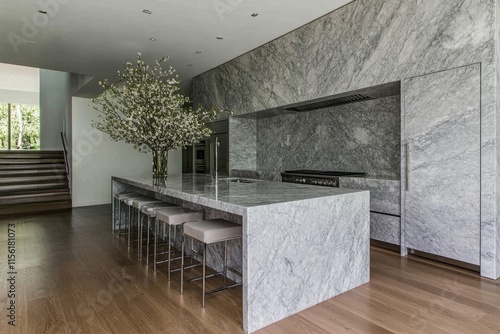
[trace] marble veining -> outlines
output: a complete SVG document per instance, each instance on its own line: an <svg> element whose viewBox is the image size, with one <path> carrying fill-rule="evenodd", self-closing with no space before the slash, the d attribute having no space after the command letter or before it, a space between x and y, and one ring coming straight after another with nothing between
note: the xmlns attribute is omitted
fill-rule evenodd
<svg viewBox="0 0 500 334"><path fill-rule="evenodd" d="M396 245L401 245L401 230L400 217L376 213L371 212L370 215L370 238L376 240Z"/></svg>
<svg viewBox="0 0 500 334"><path fill-rule="evenodd" d="M232 110L236 114L243 114L373 86L440 70L482 61L493 62L493 44L495 19L493 1L460 0L456 1L436 0L409 1L405 0L358 0L317 20L193 79L193 93L194 101L203 105Z"/></svg>
<svg viewBox="0 0 500 334"><path fill-rule="evenodd" d="M370 210L373 211L399 216L401 212L401 184L400 180L380 178L348 177L339 177L339 188L358 189L370 190Z"/></svg>
<svg viewBox="0 0 500 334"><path fill-rule="evenodd" d="M230 182L231 178L221 178L214 180L210 175L200 174L179 174L177 175L169 175L166 179L156 180L149 176L113 177L113 180L132 186L139 187L152 192L172 197L218 210L239 215L244 214L249 207L296 201L327 196L333 196L356 192L357 190L310 186L298 184L255 180L255 183L244 183Z"/></svg>
<svg viewBox="0 0 500 334"><path fill-rule="evenodd" d="M257 151L256 123L256 119L238 118L231 117L229 120L229 170L233 169L254 170L257 168L257 156L256 149Z"/></svg>
<svg viewBox="0 0 500 334"><path fill-rule="evenodd" d="M488 270L491 273L487 276L494 277L500 277L500 203L500 180L497 179L496 186L495 202L496 208L496 225L492 224L494 227L488 237L488 244L492 244L492 239L496 237L496 251L491 251L493 258L488 261L494 263L496 255L496 267L491 266ZM495 29L497 38L496 47L496 72L496 95L498 100L500 96L500 40L498 39L500 35L500 0L495 0L496 14L496 25ZM497 139L500 138L500 102L497 100L496 109L496 138L497 138L494 157L496 157L496 175L499 175L500 161L500 141ZM486 240L486 233L482 233L481 240Z"/></svg>
<svg viewBox="0 0 500 334"><path fill-rule="evenodd" d="M403 81L410 78L475 63L481 63L481 275L495 279L500 276L500 209L497 203L500 192L499 176L500 156L497 152L500 138L500 108L497 100L500 93L499 56L500 52L498 26L500 13L498 0L421 0L417 1L397 0L357 0L307 25L193 79L193 98L195 103L207 106L233 110L237 116L245 114L396 81ZM438 92L444 93L444 87L436 87ZM405 233L404 216L401 230ZM251 135L251 142L255 142L255 135ZM254 166L240 169L258 169Z"/></svg>
<svg viewBox="0 0 500 334"><path fill-rule="evenodd" d="M230 171L230 176L235 177L249 178L265 180L270 181L281 181L281 172L277 171L273 171L253 170L244 170L234 169Z"/></svg>
<svg viewBox="0 0 500 334"><path fill-rule="evenodd" d="M141 189L145 193L183 201L182 205L203 211L206 218L219 217L241 223L243 228L242 242L233 241L230 245L229 263L235 268L241 267L243 272L243 316L244 330L250 333L302 310L356 287L369 281L369 191L364 191L255 180L254 184L233 183L226 179L213 180L210 176L191 174L170 175L163 181L155 180L148 176L126 177L113 177L113 191L119 191ZM209 249L208 260L210 264L221 263L222 250L219 245Z"/></svg>
<svg viewBox="0 0 500 334"><path fill-rule="evenodd" d="M414 78L405 82L405 131L409 149L409 159L408 172L409 188L406 192L406 237L407 247L477 265L480 265L480 157L480 65L477 64Z"/></svg>
<svg viewBox="0 0 500 334"><path fill-rule="evenodd" d="M244 292L249 302L245 304L244 311L253 321L248 326L248 331L252 332L280 319L305 309L369 281L369 236L368 191L364 193L294 202L289 204L274 204L268 210L264 207L253 207L248 210L248 220L254 223L246 225L245 232L247 239L247 251L244 255L243 263L248 273L246 284L248 288ZM265 247L256 247L259 245L268 245Z"/></svg>
<svg viewBox="0 0 500 334"><path fill-rule="evenodd" d="M337 170L346 171L356 171L379 175L398 177L400 171L399 167L400 141L400 96L390 97L348 104L331 108L261 119L257 119L257 170L280 171L298 169Z"/></svg>

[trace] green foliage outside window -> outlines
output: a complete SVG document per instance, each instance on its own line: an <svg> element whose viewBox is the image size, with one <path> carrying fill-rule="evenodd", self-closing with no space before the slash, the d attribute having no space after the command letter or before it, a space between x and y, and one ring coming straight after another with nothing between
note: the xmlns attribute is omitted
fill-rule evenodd
<svg viewBox="0 0 500 334"><path fill-rule="evenodd" d="M26 149L35 150L40 149L40 115L39 106L33 105L29 105L11 104L11 149ZM0 149L5 150L9 149L8 144L8 136L9 122L8 117L9 103L0 103Z"/></svg>

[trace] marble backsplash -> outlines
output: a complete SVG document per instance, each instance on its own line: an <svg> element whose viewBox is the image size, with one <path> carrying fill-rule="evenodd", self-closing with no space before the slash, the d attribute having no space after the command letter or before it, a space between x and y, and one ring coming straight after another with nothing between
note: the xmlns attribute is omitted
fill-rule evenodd
<svg viewBox="0 0 500 334"><path fill-rule="evenodd" d="M399 177L400 171L400 96L385 98L354 103L314 111L267 118L257 120L257 170L276 171L299 169L310 169L352 171L358 171L373 175Z"/></svg>

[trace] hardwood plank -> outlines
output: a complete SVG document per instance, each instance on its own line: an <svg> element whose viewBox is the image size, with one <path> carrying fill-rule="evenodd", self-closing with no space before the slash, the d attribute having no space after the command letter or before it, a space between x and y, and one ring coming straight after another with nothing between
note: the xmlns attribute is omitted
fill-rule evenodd
<svg viewBox="0 0 500 334"><path fill-rule="evenodd" d="M164 265L155 272L133 251L127 251L125 239L113 236L110 230L111 208L107 205L75 209L65 212L6 218L0 218L0 333L174 333L178 334L203 333L211 334L228 333L242 333L242 288L224 291L208 297L206 309L201 307L201 282L187 283L184 295L179 294L179 276L177 272L168 282ZM420 258L401 258L397 253L371 247L371 282L255 332L259 334L348 333L373 334L407 333L500 333L500 282L480 278L477 273ZM6 224L10 222L16 223L18 314L16 328L7 325L6 308L5 256L3 250L7 248ZM221 283L220 279L207 281L210 289ZM195 275L199 272L194 270L187 274Z"/></svg>

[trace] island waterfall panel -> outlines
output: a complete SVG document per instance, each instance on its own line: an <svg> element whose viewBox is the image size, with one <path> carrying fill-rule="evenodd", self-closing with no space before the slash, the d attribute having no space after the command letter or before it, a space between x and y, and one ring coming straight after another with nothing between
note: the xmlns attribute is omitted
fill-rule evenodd
<svg viewBox="0 0 500 334"><path fill-rule="evenodd" d="M476 265L480 264L480 128L480 65L477 64L413 78L405 83L405 108L404 113L407 153L405 206L406 212L406 241L409 248L457 260Z"/></svg>

